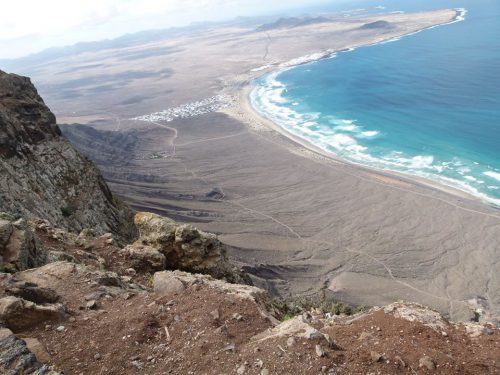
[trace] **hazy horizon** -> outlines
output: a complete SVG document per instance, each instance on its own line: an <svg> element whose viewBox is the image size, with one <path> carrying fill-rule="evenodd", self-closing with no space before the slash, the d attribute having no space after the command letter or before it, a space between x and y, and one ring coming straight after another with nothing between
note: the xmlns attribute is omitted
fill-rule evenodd
<svg viewBox="0 0 500 375"><path fill-rule="evenodd" d="M246 0L218 0L210 2L206 0L191 0L187 1L173 0L164 1L158 0L90 0L83 3L76 3L59 0L49 0L43 3L32 0L22 0L4 4L0 17L0 59L14 59L37 53L49 48L69 46L82 42L98 41L117 38L124 35L149 30L188 26L193 23L210 21L214 22L227 20L243 16L261 16L305 8L332 2L323 0L292 0L285 3L272 3L260 0L250 2ZM336 0L332 3L345 3L351 0Z"/></svg>

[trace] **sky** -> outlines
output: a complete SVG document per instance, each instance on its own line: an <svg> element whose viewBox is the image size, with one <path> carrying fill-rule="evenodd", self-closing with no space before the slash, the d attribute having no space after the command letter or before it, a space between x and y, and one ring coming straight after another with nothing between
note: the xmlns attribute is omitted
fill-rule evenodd
<svg viewBox="0 0 500 375"><path fill-rule="evenodd" d="M332 3L346 0L192 0L0 0L0 59L21 57L54 46L72 45L80 41L92 41L112 38L137 31L187 25L192 22L225 20L238 16L250 16L275 13L288 9L310 6L319 3Z"/></svg>

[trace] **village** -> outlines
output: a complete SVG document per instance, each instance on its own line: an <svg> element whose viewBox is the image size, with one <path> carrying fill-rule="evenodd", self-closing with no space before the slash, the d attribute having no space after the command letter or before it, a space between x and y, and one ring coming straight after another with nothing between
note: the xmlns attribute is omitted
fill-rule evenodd
<svg viewBox="0 0 500 375"><path fill-rule="evenodd" d="M177 118L187 118L201 115L217 111L229 107L231 104L230 98L225 95L217 95L203 100L185 104L177 107L171 108L158 112L133 118L132 120L155 122L161 121L164 122L170 122Z"/></svg>

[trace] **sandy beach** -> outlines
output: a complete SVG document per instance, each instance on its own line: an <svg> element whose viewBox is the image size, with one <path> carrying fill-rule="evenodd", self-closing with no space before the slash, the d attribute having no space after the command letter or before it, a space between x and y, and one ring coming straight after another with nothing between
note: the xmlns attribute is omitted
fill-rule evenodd
<svg viewBox="0 0 500 375"><path fill-rule="evenodd" d="M382 305L401 299L424 303L437 309L456 320L468 320L476 308L482 308L489 319L500 317L500 281L498 277L500 225L499 211L464 193L399 174L377 171L342 161L283 130L254 111L248 100L252 80L291 61L305 62L304 56L321 57L338 51L381 42L454 21L457 15L455 9L432 12L374 15L346 19L339 17L328 23L256 32L257 25L233 25L123 49L98 51L81 55L79 59L62 58L51 64L30 67L24 74L30 75L48 104L56 114L64 132L79 149L98 163L114 193L120 195L135 209L156 212L218 234L227 247L229 256L251 274L255 284L281 296L311 295L325 290L329 297L360 305ZM392 25L391 29L365 30L363 26L383 19ZM149 52L159 49L169 51L158 56ZM136 120L145 116L155 121Z"/></svg>

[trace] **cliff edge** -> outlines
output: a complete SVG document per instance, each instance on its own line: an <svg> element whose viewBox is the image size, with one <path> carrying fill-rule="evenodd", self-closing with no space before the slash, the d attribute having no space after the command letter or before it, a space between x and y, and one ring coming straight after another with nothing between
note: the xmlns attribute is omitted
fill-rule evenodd
<svg viewBox="0 0 500 375"><path fill-rule="evenodd" d="M0 210L29 219L37 217L49 220L53 224L71 231L79 232L85 228L92 228L99 234L110 232L125 240L132 239L136 234L131 210L112 195L99 171L92 162L82 155L62 136L54 115L47 107L29 78L7 73L0 71L0 176Z"/></svg>

